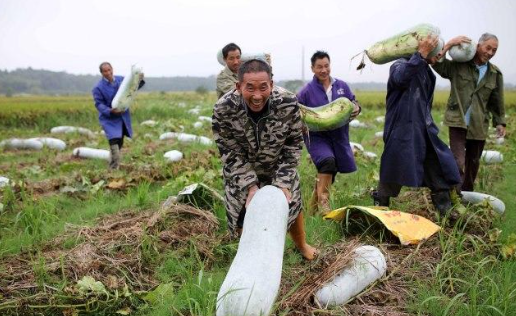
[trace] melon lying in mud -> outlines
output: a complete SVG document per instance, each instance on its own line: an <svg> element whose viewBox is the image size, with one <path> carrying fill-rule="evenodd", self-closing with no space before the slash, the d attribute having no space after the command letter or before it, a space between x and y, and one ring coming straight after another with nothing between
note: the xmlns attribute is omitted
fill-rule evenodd
<svg viewBox="0 0 516 316"><path fill-rule="evenodd" d="M5 186L9 185L10 181L8 178L1 176L0 177L0 188L1 188Z"/></svg>
<svg viewBox="0 0 516 316"><path fill-rule="evenodd" d="M67 133L77 133L91 137L95 135L92 131L86 128L81 127L67 126L56 126L58 127L53 127L50 131L50 133L54 134Z"/></svg>
<svg viewBox="0 0 516 316"><path fill-rule="evenodd" d="M362 246L354 249L354 258L350 265L336 275L333 280L323 285L315 294L315 298L320 305L324 307L330 307L345 304L358 294L368 287L372 283L377 280L385 274L387 267L386 261L384 256L378 248L371 246Z"/></svg>
<svg viewBox="0 0 516 316"><path fill-rule="evenodd" d="M212 118L211 117L203 116L199 116L198 119L200 121L212 122Z"/></svg>
<svg viewBox="0 0 516 316"><path fill-rule="evenodd" d="M165 159L170 162L175 162L180 161L183 157L183 156L182 152L176 150L172 150L165 153L164 156Z"/></svg>
<svg viewBox="0 0 516 316"><path fill-rule="evenodd" d="M336 129L343 126L348 123L355 105L348 99L343 97L335 100L328 104L318 107L309 107L299 104L301 116L302 119L310 131L326 131Z"/></svg>
<svg viewBox="0 0 516 316"><path fill-rule="evenodd" d="M349 123L350 128L351 127L356 128L367 128L367 125L365 123L361 122L358 120L354 120Z"/></svg>
<svg viewBox="0 0 516 316"><path fill-rule="evenodd" d="M44 147L43 143L35 139L23 139L14 138L6 140L0 142L0 147L3 147L7 149L17 149L36 150L40 150Z"/></svg>
<svg viewBox="0 0 516 316"><path fill-rule="evenodd" d="M256 193L247 210L237 253L233 261L217 296L217 316L250 316L269 315L279 290L281 276L289 209L284 193L279 189L273 186L265 186Z"/></svg>
<svg viewBox="0 0 516 316"><path fill-rule="evenodd" d="M184 133L168 132L161 135L160 136L160 140L172 139L176 139L181 142L198 142L204 145L210 145L214 142L212 140L208 138L203 136L200 136Z"/></svg>
<svg viewBox="0 0 516 316"><path fill-rule="evenodd" d="M40 142L46 147L57 150L64 150L66 147L66 143L60 139L47 137L40 137L36 138L32 138L28 140L35 140Z"/></svg>
<svg viewBox="0 0 516 316"><path fill-rule="evenodd" d="M193 126L194 128L198 129L203 127L203 123L199 121L198 121L194 123Z"/></svg>
<svg viewBox="0 0 516 316"><path fill-rule="evenodd" d="M107 150L97 149L85 147L78 147L73 150L73 156L76 157L90 159L98 159L107 160L109 161L111 157L109 151Z"/></svg>
<svg viewBox="0 0 516 316"><path fill-rule="evenodd" d="M124 77L124 78L113 100L111 105L113 109L118 109L124 111L130 108L136 96L139 86L140 81L139 77L142 72L142 68L133 65L128 75Z"/></svg>
<svg viewBox="0 0 516 316"><path fill-rule="evenodd" d="M503 162L503 154L497 151L493 151L487 150L488 151L483 151L481 157L481 161L485 162L487 164L492 164L499 163Z"/></svg>
<svg viewBox="0 0 516 316"><path fill-rule="evenodd" d="M153 120L148 120L141 122L140 125L143 126L153 127L157 125L157 122Z"/></svg>
<svg viewBox="0 0 516 316"><path fill-rule="evenodd" d="M502 214L503 214L505 210L505 206L504 202L497 198L493 196L486 194L477 192L463 191L461 192L462 196L462 201L474 204L481 203L486 199L489 203L497 213Z"/></svg>

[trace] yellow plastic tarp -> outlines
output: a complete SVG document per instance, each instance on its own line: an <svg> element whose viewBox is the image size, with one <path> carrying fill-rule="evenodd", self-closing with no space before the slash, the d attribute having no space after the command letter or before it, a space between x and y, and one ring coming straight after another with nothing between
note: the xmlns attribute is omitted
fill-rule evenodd
<svg viewBox="0 0 516 316"><path fill-rule="evenodd" d="M353 210L359 210L378 219L386 228L399 238L402 245L417 244L423 240L427 239L441 229L440 227L424 217L412 214L394 210L389 210L385 208L380 208L357 206L347 206L332 211L323 217L326 219L330 219L338 221L345 219L348 211Z"/></svg>

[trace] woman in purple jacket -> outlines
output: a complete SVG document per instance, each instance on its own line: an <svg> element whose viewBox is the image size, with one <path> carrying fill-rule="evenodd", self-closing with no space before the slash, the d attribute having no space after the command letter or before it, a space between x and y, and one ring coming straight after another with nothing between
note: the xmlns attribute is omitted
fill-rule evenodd
<svg viewBox="0 0 516 316"><path fill-rule="evenodd" d="M113 68L109 62L102 62L99 67L100 72L103 78L97 83L92 92L96 107L99 113L99 121L109 142L111 155L111 159L109 165L109 169L118 169L121 157L120 152L123 145L123 136L131 138L132 136L131 116L129 110L123 111L111 108L111 104L122 82L124 77L113 75ZM139 89L146 83L143 80L143 73L140 77Z"/></svg>
<svg viewBox="0 0 516 316"><path fill-rule="evenodd" d="M328 131L304 133L304 139L309 153L318 171L315 189L310 204L313 211L318 209L324 213L330 211L329 198L329 189L335 178L336 172L345 173L349 173L355 171L356 167L352 150L349 141L349 125L347 124L339 128ZM354 119L360 113L361 108L356 100L354 95L349 87L344 81L337 79L331 77L330 58L327 52L321 51L316 51L311 58L311 68L314 74L313 80L306 85L297 95L299 103L309 107L318 107L329 103L338 98L345 97L352 101L356 105L350 119Z"/></svg>

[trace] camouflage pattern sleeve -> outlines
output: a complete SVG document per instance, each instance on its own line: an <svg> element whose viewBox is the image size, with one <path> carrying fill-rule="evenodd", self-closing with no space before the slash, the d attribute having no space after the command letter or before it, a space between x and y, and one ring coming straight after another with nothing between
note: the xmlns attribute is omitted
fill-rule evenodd
<svg viewBox="0 0 516 316"><path fill-rule="evenodd" d="M241 190L246 190L250 185L258 183L258 178L252 166L249 162L245 155L245 151L237 141L233 135L232 122L234 119L230 112L232 103L227 104L228 100L227 98L215 105L213 117L212 129L215 141L220 153L221 159L223 163L223 172L225 181L229 182L230 186L239 188Z"/></svg>
<svg viewBox="0 0 516 316"><path fill-rule="evenodd" d="M303 144L302 129L302 124L297 98L293 97L293 103L288 105L289 114L285 118L284 123L289 125L288 132L289 133L280 154L278 162L278 167L273 179L272 185L282 188L291 189L292 185L297 173L296 169L299 163Z"/></svg>

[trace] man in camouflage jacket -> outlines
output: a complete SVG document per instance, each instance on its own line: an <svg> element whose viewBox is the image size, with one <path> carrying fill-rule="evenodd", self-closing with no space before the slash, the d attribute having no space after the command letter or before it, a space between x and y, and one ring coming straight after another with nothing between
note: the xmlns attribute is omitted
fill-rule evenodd
<svg viewBox="0 0 516 316"><path fill-rule="evenodd" d="M496 128L498 137L505 137L505 126L504 89L502 72L493 64L489 62L496 52L498 47L498 38L494 35L485 32L479 40L476 53L472 60L468 62L456 62L445 59L441 62L433 65L434 70L444 78L450 79L451 88L444 119L444 124L449 127L450 146L460 171L462 182L461 189L465 191L473 191L474 183L479 167L480 159L488 133L490 116L492 116L492 126ZM453 46L472 41L468 38L461 35L450 40L445 46L440 54L442 56Z"/></svg>
<svg viewBox="0 0 516 316"><path fill-rule="evenodd" d="M298 104L295 95L279 87L273 87L272 76L270 68L265 61L254 59L244 63L239 70L237 88L227 94L217 102L214 109L212 130L222 159L225 190L225 200L229 230L234 237L241 231L246 208L259 187L270 185L278 187L285 193L290 206L288 225L295 244L305 258L312 259L317 251L306 243L302 211L299 176L296 169L299 163L303 141L301 129L302 125Z"/></svg>

